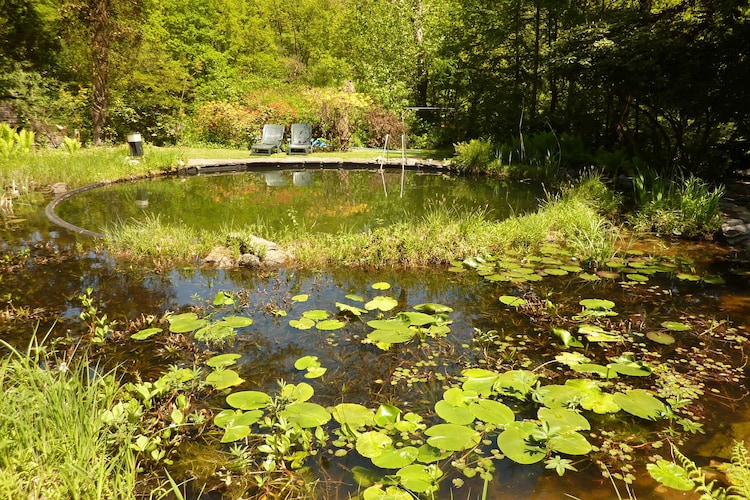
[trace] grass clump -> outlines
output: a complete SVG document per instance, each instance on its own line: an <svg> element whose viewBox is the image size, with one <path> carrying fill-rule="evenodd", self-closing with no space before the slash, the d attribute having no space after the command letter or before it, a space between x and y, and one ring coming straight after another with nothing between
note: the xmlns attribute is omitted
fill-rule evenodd
<svg viewBox="0 0 750 500"><path fill-rule="evenodd" d="M25 354L14 350L0 361L0 386L3 396L0 400L0 487L5 498L91 499L134 498L137 464L129 444L132 437L126 428L111 429L105 422L105 414L113 407L120 386L112 374L94 375L85 360L73 366L41 354L42 349L30 349Z"/></svg>
<svg viewBox="0 0 750 500"><path fill-rule="evenodd" d="M711 188L707 182L692 175L687 176L679 175L672 177L661 175L650 169L641 169L633 176L635 211L629 220L637 231L652 231L663 234L687 237L706 237L716 233L721 223L720 201L724 194L723 186Z"/></svg>
<svg viewBox="0 0 750 500"><path fill-rule="evenodd" d="M574 251L590 259L599 261L613 253L617 231L613 231L613 225L598 212L598 206L611 195L598 177L591 177L580 187L570 187L563 195L549 197L535 213L512 217L500 222L490 221L481 210L467 216L448 209L437 209L417 221L379 228L368 232L330 235L287 235L283 237L284 244L290 246L299 263L304 266L334 265L364 267L385 267L389 266L422 267L447 264L456 259L472 255L493 254L511 249L530 251L552 241L567 245ZM590 195L596 189L600 195L595 198Z"/></svg>
<svg viewBox="0 0 750 500"><path fill-rule="evenodd" d="M103 241L109 251L135 260L149 258L157 260L163 259L171 261L189 261L204 257L213 247L222 243L226 238L219 233L207 229L198 230L180 222L174 223L167 223L158 216L149 217L142 221L121 222L106 230Z"/></svg>
<svg viewBox="0 0 750 500"><path fill-rule="evenodd" d="M484 139L473 139L468 142L462 142L454 145L456 153L455 165L458 171L471 174L482 173L491 173L499 171L500 162L496 157L493 145L491 141Z"/></svg>

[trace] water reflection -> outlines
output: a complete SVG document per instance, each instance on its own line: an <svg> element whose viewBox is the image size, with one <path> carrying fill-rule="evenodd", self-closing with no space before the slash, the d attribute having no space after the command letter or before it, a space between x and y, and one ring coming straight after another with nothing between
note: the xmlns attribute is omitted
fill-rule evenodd
<svg viewBox="0 0 750 500"><path fill-rule="evenodd" d="M451 210L459 215L482 212L490 219L501 220L510 215L535 209L543 192L541 186L511 185L500 179L475 180L467 178L408 171L402 180L401 172L387 171L382 172L333 169L277 171L148 180L109 186L85 192L64 201L57 208L57 214L69 223L93 231L102 232L115 223L158 216L163 223L177 222L196 228L205 228L225 221L240 226L261 223L271 228L299 224L318 232L359 231L421 217L435 210Z"/></svg>
<svg viewBox="0 0 750 500"><path fill-rule="evenodd" d="M8 258L18 254L19 264L0 275L0 296L6 311L12 307L32 310L43 309L37 317L0 318L0 336L18 347L25 346L34 331L80 337L87 329L78 318L81 303L75 298L91 286L103 313L120 324L119 329L145 315L162 316L166 311L183 312L197 306L218 316L229 313L252 317L254 324L239 330L236 340L217 351L242 353L237 369L248 382L241 389L273 391L279 378L292 383L309 382L293 363L303 355L316 355L329 370L324 378L315 381L316 401L321 404L391 402L407 411L414 410L427 414L442 395L444 382L435 376L455 377L462 367L482 359L482 352L472 348L478 331L497 330L504 338L525 334L539 359L550 360L559 347L550 344L549 337L524 316L510 313L496 298L502 293L516 291L513 286L486 282L474 273L454 274L439 270L383 270L376 273L354 270L317 271L284 269L266 276L244 270L222 270L183 268L159 272L108 259L106 255L86 251L89 240L62 231L50 230L44 218L29 213L29 226L25 231L3 232L0 247ZM739 325L748 325L750 296L747 276L732 273L732 264L716 264L718 247L707 245L690 249L705 259L695 264L697 273L710 264L711 272L725 276L728 284L717 286L683 281L671 276L653 277L648 286L625 288L616 282L589 283L573 278L548 278L525 289L559 304L573 303L582 297L606 297L616 302L619 316L624 322L647 318L653 323L686 315L727 318ZM386 352L361 342L369 330L363 322L351 317L346 328L338 331L297 330L288 324L307 310L318 309L337 314L336 303L352 293L367 300L384 293L398 300L398 310L407 310L425 302L443 303L453 308L450 336L426 349L407 350L397 346ZM500 460L487 498L557 499L567 493L579 498L614 498L614 489L595 467L560 478L540 465L527 467ZM106 359L146 378L154 378L172 363L191 364L190 353L170 350L159 335L150 342L135 342L124 336L106 343ZM711 406L706 397L706 436L710 436L724 423L746 417L747 401L736 401L737 409ZM347 467L366 464L354 455L328 467L328 474L345 482L336 493L342 498L357 491ZM254 196L259 184L265 190L265 177L243 185L242 176L231 176L221 189L237 189L242 196ZM483 484L469 481L463 490L451 492L447 482L437 498L474 498ZM363 182L368 189L380 192L380 176L374 176L374 184L350 175L337 175L336 180L355 187L352 200L360 202L356 184ZM232 292L238 299L237 308L215 309L211 302L218 290ZM158 183L145 183L148 208L169 198ZM419 363L422 367L417 375L426 381L411 385L398 376L398 369ZM642 476L636 490L637 498L665 498L653 492L654 482ZM173 192L200 193L188 181L176 184ZM372 282L389 282L393 287L385 293L371 289ZM290 299L302 293L311 297L305 304ZM317 171L305 180L316 187ZM144 196L133 191L130 205ZM272 312L281 310L287 314L283 318Z"/></svg>

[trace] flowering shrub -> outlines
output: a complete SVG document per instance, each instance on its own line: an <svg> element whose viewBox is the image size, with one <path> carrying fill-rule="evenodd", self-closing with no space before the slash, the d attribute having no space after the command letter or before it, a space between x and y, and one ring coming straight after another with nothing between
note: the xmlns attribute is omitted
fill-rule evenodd
<svg viewBox="0 0 750 500"><path fill-rule="evenodd" d="M196 110L195 119L197 123L197 136L199 140L210 143L222 144L232 146L240 146L247 145L258 128L256 124L265 120L261 113L246 106L223 102L208 102Z"/></svg>

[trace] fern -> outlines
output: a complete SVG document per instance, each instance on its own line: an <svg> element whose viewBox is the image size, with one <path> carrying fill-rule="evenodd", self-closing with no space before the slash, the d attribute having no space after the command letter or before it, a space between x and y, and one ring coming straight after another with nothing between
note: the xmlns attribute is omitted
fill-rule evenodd
<svg viewBox="0 0 750 500"><path fill-rule="evenodd" d="M731 461L726 467L726 474L730 483L728 487L718 486L716 480L708 482L704 473L694 462L683 454L672 444L672 450L675 462L695 485L694 491L700 495L700 500L745 500L750 499L750 457L744 443L736 442L732 450Z"/></svg>
<svg viewBox="0 0 750 500"><path fill-rule="evenodd" d="M731 463L727 466L726 473L732 486L727 489L729 493L728 498L735 499L745 499L750 498L750 457L747 449L743 442L736 442L732 450L731 459Z"/></svg>

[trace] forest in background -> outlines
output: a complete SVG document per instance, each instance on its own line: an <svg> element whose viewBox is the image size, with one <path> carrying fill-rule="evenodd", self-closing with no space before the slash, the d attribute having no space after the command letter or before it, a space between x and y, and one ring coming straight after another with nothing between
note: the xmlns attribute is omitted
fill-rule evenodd
<svg viewBox="0 0 750 500"><path fill-rule="evenodd" d="M607 151L611 158L641 158L658 171L680 169L713 178L747 166L750 129L750 6L747 0L607 0L567 2L542 0L235 0L0 0L0 101L11 105L23 124L54 145L62 133L79 133L83 143L102 144L122 141L129 131L141 131L145 140L156 145L210 143L244 147L265 123L313 122L315 133L339 149L355 145L382 147L385 136L408 133L410 147L444 147L482 137L498 145L514 142L523 150L523 137L546 136L569 165L585 165L595 151Z"/></svg>

